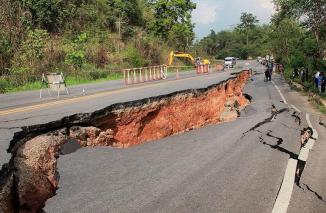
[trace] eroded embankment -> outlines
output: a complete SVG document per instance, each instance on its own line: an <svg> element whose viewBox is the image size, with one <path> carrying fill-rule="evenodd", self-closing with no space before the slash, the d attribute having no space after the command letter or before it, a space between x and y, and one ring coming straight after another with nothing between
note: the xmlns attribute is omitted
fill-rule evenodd
<svg viewBox="0 0 326 213"><path fill-rule="evenodd" d="M10 162L2 168L0 176L0 211L9 212L40 212L44 206L46 200L55 195L59 180L59 175L57 171L57 159L63 146L71 142L78 143L81 147L94 146L108 146L120 148L124 148L134 145L159 139L210 124L215 124L236 119L239 115L240 110L244 108L249 102L242 92L247 80L250 76L249 71L243 71L236 76L205 89L188 90L166 95L130 102L112 105L104 109L91 113L73 115L47 124L24 127L22 131L15 134L8 150L12 155Z"/></svg>

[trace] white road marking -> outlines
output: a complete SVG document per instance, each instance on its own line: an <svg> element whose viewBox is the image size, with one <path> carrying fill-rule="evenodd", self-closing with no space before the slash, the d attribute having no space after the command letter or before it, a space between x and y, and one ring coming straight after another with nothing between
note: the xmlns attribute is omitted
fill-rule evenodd
<svg viewBox="0 0 326 213"><path fill-rule="evenodd" d="M306 117L307 123L310 128L313 128L310 120L310 114L308 113L306 113Z"/></svg>
<svg viewBox="0 0 326 213"><path fill-rule="evenodd" d="M292 108L298 112L301 113L301 110L296 107L295 105L291 105Z"/></svg>
<svg viewBox="0 0 326 213"><path fill-rule="evenodd" d="M291 199L295 177L296 170L297 166L297 160L293 159L289 159L286 170L281 187L273 208L272 213L286 213Z"/></svg>
<svg viewBox="0 0 326 213"><path fill-rule="evenodd" d="M272 81L272 83L280 95L285 105L286 103L287 105L287 102L284 96L277 85L273 82L275 81Z"/></svg>
<svg viewBox="0 0 326 213"><path fill-rule="evenodd" d="M301 148L300 153L297 160L293 159L289 159L286 170L281 187L273 208L272 213L286 213L291 199L293 188L293 187L295 180L295 176L297 168L297 164L298 160L304 161L308 161L309 151L313 148L315 141L314 139L309 139L305 147ZM307 112L306 114L306 118L308 126L314 130L313 136L316 140L318 138L318 134L317 132L313 127L310 120L310 116ZM284 97L277 87L273 82L274 85L279 92L283 100L285 100ZM291 106L295 109L297 108L293 105Z"/></svg>
<svg viewBox="0 0 326 213"><path fill-rule="evenodd" d="M300 151L300 153L298 159L305 162L308 160L309 152L310 150L308 148L302 147Z"/></svg>

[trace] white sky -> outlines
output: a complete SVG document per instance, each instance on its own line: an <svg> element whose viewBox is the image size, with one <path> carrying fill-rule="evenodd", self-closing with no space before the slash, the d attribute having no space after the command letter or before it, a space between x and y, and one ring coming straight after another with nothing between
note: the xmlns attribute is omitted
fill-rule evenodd
<svg viewBox="0 0 326 213"><path fill-rule="evenodd" d="M195 24L195 28L196 38L199 39L209 34L211 29L218 31L222 30L229 29L235 26L239 23L241 12L250 12L254 14L260 21L260 23L268 23L272 14L275 12L274 5L271 0L193 0L197 5L197 9L193 11L193 21Z"/></svg>

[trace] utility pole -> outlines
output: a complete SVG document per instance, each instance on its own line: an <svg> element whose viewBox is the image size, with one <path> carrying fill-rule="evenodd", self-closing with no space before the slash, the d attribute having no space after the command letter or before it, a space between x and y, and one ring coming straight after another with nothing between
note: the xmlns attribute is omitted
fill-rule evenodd
<svg viewBox="0 0 326 213"><path fill-rule="evenodd" d="M118 30L118 39L119 37L118 46L118 54L120 52L120 48L121 34L121 30L122 24L126 23L123 21L122 20L121 16L119 16L118 21L115 22L117 26Z"/></svg>

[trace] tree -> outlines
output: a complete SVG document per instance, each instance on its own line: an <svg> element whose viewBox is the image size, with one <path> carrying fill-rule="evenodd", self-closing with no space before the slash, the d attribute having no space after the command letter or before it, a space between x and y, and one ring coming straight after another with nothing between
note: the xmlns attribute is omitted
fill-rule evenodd
<svg viewBox="0 0 326 213"><path fill-rule="evenodd" d="M12 71L16 73L23 73L25 72L34 73L36 72L38 67L44 56L44 54L46 46L46 42L49 37L49 35L46 30L36 29L34 30L29 30L27 34L26 38L22 43L21 47L17 54L15 56L13 63Z"/></svg>
<svg viewBox="0 0 326 213"><path fill-rule="evenodd" d="M70 65L72 65L75 70L80 70L83 66L85 62L86 55L85 50L85 44L88 38L86 33L81 33L83 34L78 35L70 45L68 49L67 54L66 63Z"/></svg>
<svg viewBox="0 0 326 213"><path fill-rule="evenodd" d="M170 43L177 44L176 46L180 47L184 47L188 45L188 43L192 43L194 36L193 30L194 26L191 22L191 12L196 8L196 4L189 0L149 0L149 6L153 9L154 18L149 24L149 31L156 36L157 36L166 41L170 39Z"/></svg>
<svg viewBox="0 0 326 213"><path fill-rule="evenodd" d="M290 19L284 19L276 24L272 24L270 33L269 34L272 52L279 58L283 60L283 62L285 62L290 63L291 55L297 54L301 41L302 37L304 37L304 30L299 24L296 20Z"/></svg>
<svg viewBox="0 0 326 213"><path fill-rule="evenodd" d="M0 0L0 6L1 4L0 11L0 75L3 73L8 73L9 69L12 64L11 61L14 56L15 52L19 50L21 44L26 34L26 28L25 23L29 21L31 15L28 11L24 11L19 1L17 0Z"/></svg>
<svg viewBox="0 0 326 213"><path fill-rule="evenodd" d="M241 22L237 27L240 31L245 33L246 37L246 44L248 47L249 43L249 35L251 30L253 30L253 29L259 21L253 14L244 12L246 13L242 13L240 19Z"/></svg>
<svg viewBox="0 0 326 213"><path fill-rule="evenodd" d="M280 10L280 12L285 13L292 16L302 20L314 33L315 35L316 41L319 42L322 29L323 28L325 28L326 22L326 1L324 0L275 0L275 2L278 6Z"/></svg>
<svg viewBox="0 0 326 213"><path fill-rule="evenodd" d="M326 47L326 0L275 0L278 10L272 21L274 25L278 25L285 19L294 19L306 30L305 37L297 47L298 51L302 54L304 59L309 61L310 66L314 68L318 69L322 68L325 63L322 59L326 56L324 50ZM314 37L315 43L310 39ZM302 48L305 46L311 48ZM311 54L311 51L314 51L314 54Z"/></svg>

